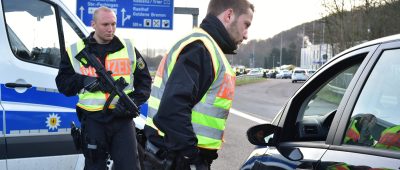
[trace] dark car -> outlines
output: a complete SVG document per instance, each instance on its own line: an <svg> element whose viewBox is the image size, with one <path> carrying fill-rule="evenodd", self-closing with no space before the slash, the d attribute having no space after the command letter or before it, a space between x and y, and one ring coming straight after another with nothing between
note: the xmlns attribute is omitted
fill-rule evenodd
<svg viewBox="0 0 400 170"><path fill-rule="evenodd" d="M276 76L277 72L274 70L269 70L269 71L265 73L265 77L268 78L276 78Z"/></svg>
<svg viewBox="0 0 400 170"><path fill-rule="evenodd" d="M349 49L339 54L315 72L289 100L270 124L257 125L249 129L247 133L249 141L257 147L243 164L241 169L315 169L400 169L400 87L400 34L368 42Z"/></svg>

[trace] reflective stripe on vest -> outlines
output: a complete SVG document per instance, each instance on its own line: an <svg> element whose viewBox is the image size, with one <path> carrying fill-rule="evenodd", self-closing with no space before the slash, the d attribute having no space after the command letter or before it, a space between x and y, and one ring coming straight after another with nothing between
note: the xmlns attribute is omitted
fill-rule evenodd
<svg viewBox="0 0 400 170"><path fill-rule="evenodd" d="M105 66L106 70L113 72L112 77L116 80L122 76L129 85L123 90L127 94L134 90L133 83L134 81L133 74L136 68L136 55L133 44L131 40L126 39L123 41L121 41L125 47L116 52L106 55ZM99 91L92 93L87 91L79 94L79 100L77 106L89 111L97 111L102 110L105 103L110 94L106 93L103 93ZM84 75L93 77L97 77L95 69L91 67L86 68L74 57L86 46L82 40L72 45L67 50L68 55L72 65L76 73ZM119 97L117 95L112 101L109 108L114 108L117 101Z"/></svg>
<svg viewBox="0 0 400 170"><path fill-rule="evenodd" d="M374 147L376 148L392 150L400 150L400 125L398 125L384 130L382 133L380 138L376 145Z"/></svg>
<svg viewBox="0 0 400 170"><path fill-rule="evenodd" d="M215 77L211 85L206 94L202 97L201 101L194 106L192 110L192 126L198 140L198 147L210 149L218 149L222 146L223 132L232 102L234 91L236 77L234 72L224 54L215 41L203 30L199 28L195 28L193 33L176 43L165 57L161 61L156 74L152 88L151 95L149 99L149 109L146 124L156 129L157 129L153 122L153 118L157 113L162 95L164 91L166 83L173 69L181 50L187 45L195 41L202 41L211 55ZM161 131L159 135L163 135Z"/></svg>

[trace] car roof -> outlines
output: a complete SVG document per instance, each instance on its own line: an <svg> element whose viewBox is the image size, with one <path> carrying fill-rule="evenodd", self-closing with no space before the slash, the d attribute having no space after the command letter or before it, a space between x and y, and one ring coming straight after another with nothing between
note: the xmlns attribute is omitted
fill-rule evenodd
<svg viewBox="0 0 400 170"><path fill-rule="evenodd" d="M393 41L399 41L400 39L400 34L397 34L389 36L380 38L366 42L363 43L347 49L340 53L335 56L340 56L344 54L355 50L361 48L374 45L383 43Z"/></svg>

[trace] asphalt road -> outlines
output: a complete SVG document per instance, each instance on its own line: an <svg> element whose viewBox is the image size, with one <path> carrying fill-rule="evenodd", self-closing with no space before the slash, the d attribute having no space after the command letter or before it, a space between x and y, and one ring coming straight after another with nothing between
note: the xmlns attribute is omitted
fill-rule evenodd
<svg viewBox="0 0 400 170"><path fill-rule="evenodd" d="M232 108L245 114L270 122L284 104L295 92L303 83L291 83L291 79L270 79L258 83L239 86L236 87L234 100ZM227 121L227 125L224 136L225 142L222 149L218 152L219 158L213 162L211 169L216 170L230 170L239 169L242 164L247 158L254 148L254 146L247 141L246 134L247 129L259 123L235 114L231 113Z"/></svg>

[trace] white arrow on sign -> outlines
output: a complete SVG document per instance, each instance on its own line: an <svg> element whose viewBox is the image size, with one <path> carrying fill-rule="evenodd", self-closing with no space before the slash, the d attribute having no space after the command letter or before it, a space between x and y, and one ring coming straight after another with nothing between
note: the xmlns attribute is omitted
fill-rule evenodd
<svg viewBox="0 0 400 170"><path fill-rule="evenodd" d="M80 18L83 22L83 11L85 10L83 6L82 6L78 9L80 9Z"/></svg>
<svg viewBox="0 0 400 170"><path fill-rule="evenodd" d="M124 26L125 21L130 19L131 17L131 15L127 15L125 18L125 12L126 12L125 8L122 8L121 13L122 11L122 26Z"/></svg>

